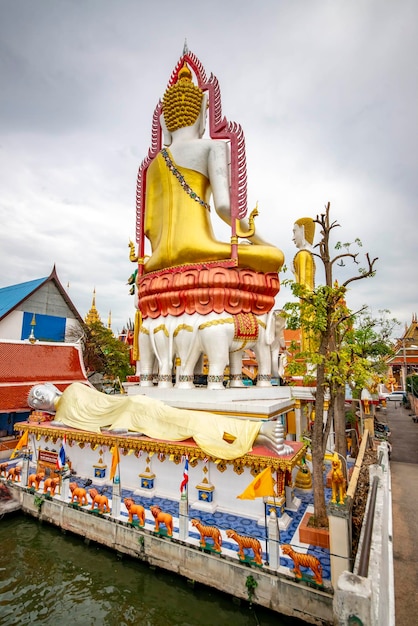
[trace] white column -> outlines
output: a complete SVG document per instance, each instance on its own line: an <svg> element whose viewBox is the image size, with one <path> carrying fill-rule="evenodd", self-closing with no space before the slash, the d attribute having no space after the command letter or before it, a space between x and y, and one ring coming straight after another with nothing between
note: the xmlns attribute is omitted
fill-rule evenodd
<svg viewBox="0 0 418 626"><path fill-rule="evenodd" d="M269 515L267 524L268 528L268 545L269 553L268 558L269 562L269 566L273 569L278 570L280 563L280 549L279 545L280 541L280 535L277 517L275 509L271 509Z"/></svg>
<svg viewBox="0 0 418 626"><path fill-rule="evenodd" d="M120 484L119 477L117 477L118 479L116 483L115 479L112 484L112 509L111 513L112 517L117 518L120 516L121 498L121 488Z"/></svg>
<svg viewBox="0 0 418 626"><path fill-rule="evenodd" d="M189 510L188 503L187 490L185 497L181 497L179 505L179 539L183 541L187 540L188 536L189 516Z"/></svg>

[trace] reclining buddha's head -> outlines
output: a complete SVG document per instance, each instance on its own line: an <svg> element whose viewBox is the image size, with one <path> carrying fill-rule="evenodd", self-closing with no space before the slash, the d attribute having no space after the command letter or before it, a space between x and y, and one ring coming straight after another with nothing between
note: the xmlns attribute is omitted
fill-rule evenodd
<svg viewBox="0 0 418 626"><path fill-rule="evenodd" d="M42 384L38 384L32 387L29 392L27 401L29 406L34 409L51 413L56 413L56 402L62 394L60 390L56 386L51 383L44 383Z"/></svg>

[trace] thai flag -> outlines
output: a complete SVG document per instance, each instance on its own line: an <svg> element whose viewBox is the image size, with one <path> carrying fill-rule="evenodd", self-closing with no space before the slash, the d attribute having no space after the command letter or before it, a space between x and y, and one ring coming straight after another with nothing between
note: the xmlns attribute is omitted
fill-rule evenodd
<svg viewBox="0 0 418 626"><path fill-rule="evenodd" d="M184 490L186 490L189 478L188 471L188 458L186 458L183 474L183 478L180 487L180 491L182 494Z"/></svg>
<svg viewBox="0 0 418 626"><path fill-rule="evenodd" d="M59 453L57 457L56 465L57 469L63 469L61 468L65 465L66 457L66 452L65 448L66 442L66 435L64 435L61 447Z"/></svg>

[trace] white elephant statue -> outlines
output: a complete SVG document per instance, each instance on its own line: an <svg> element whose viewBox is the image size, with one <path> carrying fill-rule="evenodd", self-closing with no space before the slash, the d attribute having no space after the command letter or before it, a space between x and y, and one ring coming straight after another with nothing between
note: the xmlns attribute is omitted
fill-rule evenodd
<svg viewBox="0 0 418 626"><path fill-rule="evenodd" d="M226 313L217 313L159 317L155 319L148 318L142 322L140 333L140 386L153 386L153 362L157 358L159 367L158 382L159 387L172 387L174 359L179 358L177 386L184 389L193 388L195 366L201 354L206 354L209 364L208 389L223 389L224 371L228 363L230 368L230 387L242 387L242 352L244 348L253 348L258 361L258 386L266 387L271 385L272 361L275 357L274 375L277 375L278 352L284 345L283 333L284 319L273 310L268 313L261 315L246 314L239 316ZM241 323L241 336L237 338L237 323Z"/></svg>

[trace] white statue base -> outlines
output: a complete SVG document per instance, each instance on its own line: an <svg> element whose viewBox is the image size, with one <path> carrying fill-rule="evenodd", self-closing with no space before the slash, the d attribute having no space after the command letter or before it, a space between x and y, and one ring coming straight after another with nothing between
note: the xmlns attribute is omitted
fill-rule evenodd
<svg viewBox="0 0 418 626"><path fill-rule="evenodd" d="M257 419L269 419L293 409L294 402L291 393L291 388L283 386L259 387L228 388L217 390L209 390L203 387L185 390L174 388L169 390L158 387L142 387L137 384L124 384L128 395L136 395L140 394L160 400L173 407L221 413L227 416Z"/></svg>

